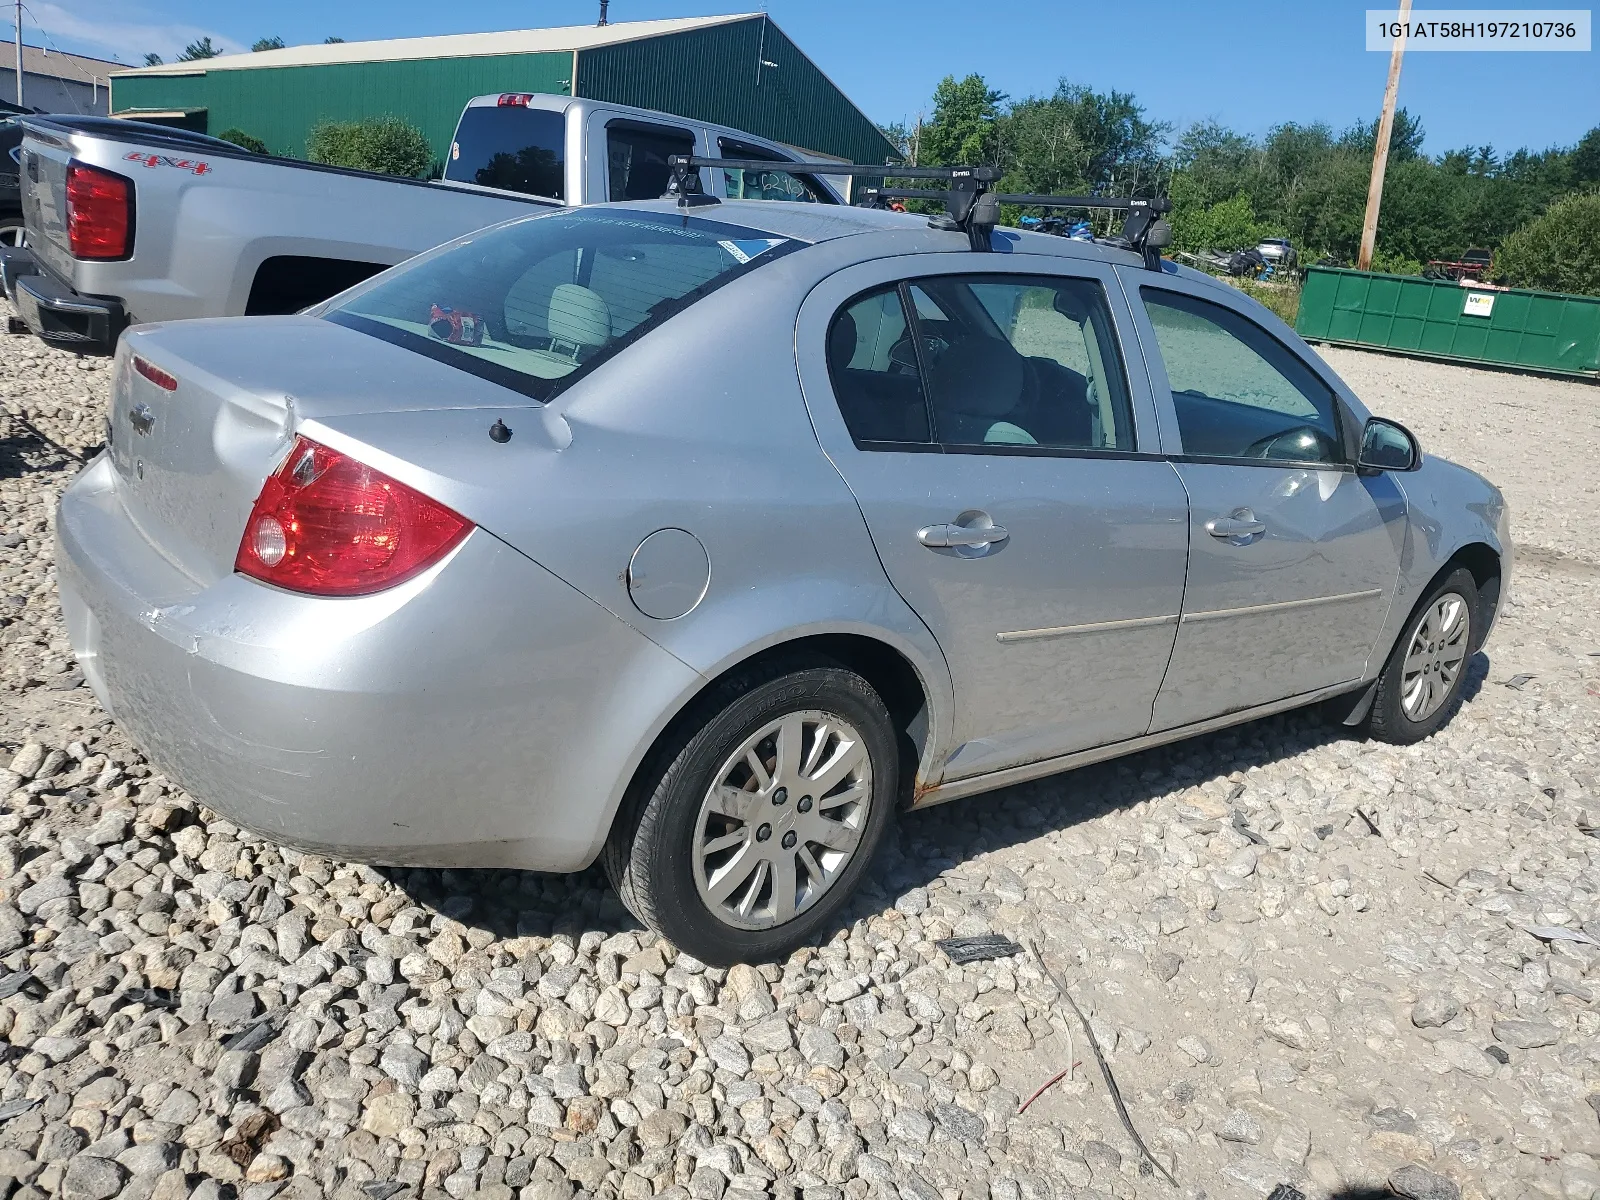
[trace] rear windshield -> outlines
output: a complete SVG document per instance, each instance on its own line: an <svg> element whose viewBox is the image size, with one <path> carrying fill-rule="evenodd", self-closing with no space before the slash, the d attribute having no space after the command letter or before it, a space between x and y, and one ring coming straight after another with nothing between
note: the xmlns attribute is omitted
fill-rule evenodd
<svg viewBox="0 0 1600 1200"><path fill-rule="evenodd" d="M562 113L516 106L495 107L473 106L463 112L444 172L445 179L564 200L564 155L565 117Z"/></svg>
<svg viewBox="0 0 1600 1200"><path fill-rule="evenodd" d="M335 301L321 314L327 319L428 356L544 401L664 320L725 283L804 244L742 227L668 214L590 209L526 218L473 235L384 273L371 284Z"/></svg>

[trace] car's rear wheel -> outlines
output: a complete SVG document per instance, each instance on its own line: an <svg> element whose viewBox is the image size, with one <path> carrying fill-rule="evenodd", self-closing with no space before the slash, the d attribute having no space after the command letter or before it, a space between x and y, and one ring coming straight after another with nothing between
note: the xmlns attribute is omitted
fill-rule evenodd
<svg viewBox="0 0 1600 1200"><path fill-rule="evenodd" d="M1459 707L1469 660L1476 646L1480 607L1477 587L1470 570L1457 569L1434 588L1412 614L1379 679L1368 723L1370 733L1379 740L1406 745L1431 735L1449 721Z"/></svg>
<svg viewBox="0 0 1600 1200"><path fill-rule="evenodd" d="M684 723L684 732L646 768L608 843L603 860L611 880L631 912L691 955L712 965L765 960L785 954L827 925L853 892L891 820L899 782L896 740L887 707L866 679L842 667L789 665L739 674L720 685Z"/></svg>
<svg viewBox="0 0 1600 1200"><path fill-rule="evenodd" d="M0 219L0 247L24 248L27 244L25 223L21 217Z"/></svg>

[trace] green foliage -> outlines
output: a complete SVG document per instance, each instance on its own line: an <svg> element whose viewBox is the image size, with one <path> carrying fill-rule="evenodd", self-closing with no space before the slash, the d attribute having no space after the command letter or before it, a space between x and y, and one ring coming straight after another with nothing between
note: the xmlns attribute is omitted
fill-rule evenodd
<svg viewBox="0 0 1600 1200"><path fill-rule="evenodd" d="M341 44L345 42L344 38L336 36L329 36L324 39L324 44Z"/></svg>
<svg viewBox="0 0 1600 1200"><path fill-rule="evenodd" d="M906 158L923 165L995 165L1004 171L1000 189L1012 192L1172 196L1174 243L1179 249L1238 249L1267 236L1288 236L1307 264L1326 254L1353 263L1358 255L1378 121L1358 123L1339 133L1323 122L1280 124L1257 139L1208 120L1180 131L1166 150L1170 126L1150 119L1131 94L1100 92L1062 80L1053 93L1011 101L976 74L944 77L935 92L932 116L914 127L896 123L882 130ZM1563 196L1600 186L1600 126L1587 133L1574 147L1499 153L1490 145L1466 147L1432 157L1425 153L1422 121L1400 108L1393 122L1375 260L1387 270L1413 274L1431 259L1457 260L1468 248L1497 248ZM1095 216L1097 231L1115 227L1115 217ZM1002 219L1015 221L1022 213L1008 205Z"/></svg>
<svg viewBox="0 0 1600 1200"><path fill-rule="evenodd" d="M1004 190L1028 193L1084 193L1099 185L1126 194L1143 184L1146 191L1153 187L1161 168L1160 142L1170 127L1145 121L1144 111L1129 93L1100 93L1062 79L1052 95L1016 100L995 122L994 140L998 161L1005 166Z"/></svg>
<svg viewBox="0 0 1600 1200"><path fill-rule="evenodd" d="M223 53L222 48L213 45L209 36L204 36L186 46L183 52L179 54L178 61L197 61L217 57Z"/></svg>
<svg viewBox="0 0 1600 1200"><path fill-rule="evenodd" d="M1273 236L1273 231L1257 221L1248 197L1242 193L1211 205L1202 207L1184 203L1175 180L1174 196L1175 206L1171 217L1174 233L1173 245L1178 249L1192 251L1211 249L1228 252L1256 245L1264 237Z"/></svg>
<svg viewBox="0 0 1600 1200"><path fill-rule="evenodd" d="M285 48L285 41L280 36L262 37L251 45L251 52L259 52Z"/></svg>
<svg viewBox="0 0 1600 1200"><path fill-rule="evenodd" d="M1297 317L1301 294L1301 284L1293 281L1261 283L1245 279L1227 279L1228 282L1266 307L1293 328Z"/></svg>
<svg viewBox="0 0 1600 1200"><path fill-rule="evenodd" d="M163 65L164 61L161 55L150 51L143 56L143 65L148 66Z"/></svg>
<svg viewBox="0 0 1600 1200"><path fill-rule="evenodd" d="M307 139L306 150L309 161L413 178L424 176L432 167L433 155L427 139L420 130L394 115L354 122L322 122L314 127Z"/></svg>
<svg viewBox="0 0 1600 1200"><path fill-rule="evenodd" d="M1243 194L1259 224L1292 239L1307 263L1326 253L1353 263L1359 250L1376 124L1358 125L1338 135L1323 123L1279 125L1259 139L1242 136L1212 121L1192 125L1175 140L1171 192L1176 207L1173 222L1180 247L1195 245L1186 231L1204 224L1209 209ZM1409 271L1432 259L1455 259L1471 247L1495 247L1560 196L1583 184L1588 171L1600 176L1600 129L1591 132L1573 150L1518 151L1500 158L1490 146L1468 147L1432 159L1421 151L1421 124L1402 110L1396 115L1378 230L1379 260Z"/></svg>
<svg viewBox="0 0 1600 1200"><path fill-rule="evenodd" d="M1600 193L1579 193L1557 200L1541 215L1513 232L1497 250L1493 271L1515 285L1576 294L1600 295Z"/></svg>
<svg viewBox="0 0 1600 1200"><path fill-rule="evenodd" d="M1424 264L1416 259L1407 257L1402 253L1391 252L1382 247L1375 247L1370 268L1373 272L1389 274L1417 276L1421 274Z"/></svg>
<svg viewBox="0 0 1600 1200"><path fill-rule="evenodd" d="M264 142L238 128L230 128L217 135L221 140L226 141L256 154L268 154L268 149Z"/></svg>
<svg viewBox="0 0 1600 1200"><path fill-rule="evenodd" d="M997 161L998 145L996 127L1006 95L989 88L981 76L972 74L959 81L947 75L935 89L933 119L920 130L918 161L919 165L992 165Z"/></svg>

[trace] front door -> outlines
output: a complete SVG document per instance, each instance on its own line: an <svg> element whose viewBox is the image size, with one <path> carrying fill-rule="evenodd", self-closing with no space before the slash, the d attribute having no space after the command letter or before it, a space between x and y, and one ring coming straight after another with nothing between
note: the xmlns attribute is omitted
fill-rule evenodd
<svg viewBox="0 0 1600 1200"><path fill-rule="evenodd" d="M802 374L818 435L860 504L883 565L894 586L935 634L952 671L957 724L944 779L969 776L1144 734L1176 631L1187 556L1187 499L1172 466L1154 454L1155 416L1144 384L1131 388L1117 341L1130 316L1108 270L1074 264L1074 276L1045 272L1063 265L1046 257L975 275L970 255L955 257L966 272L934 275L920 255L917 276L867 283L859 267L812 294L828 311L801 315ZM826 341L826 363L806 364L807 340Z"/></svg>
<svg viewBox="0 0 1600 1200"><path fill-rule="evenodd" d="M1404 499L1389 477L1357 475L1337 395L1315 367L1243 312L1170 278L1148 285L1133 270L1123 275L1143 299L1142 335L1157 397L1183 445L1175 465L1189 496L1191 513L1189 573L1177 643L1154 711L1155 731L1361 679L1394 592L1404 518Z"/></svg>

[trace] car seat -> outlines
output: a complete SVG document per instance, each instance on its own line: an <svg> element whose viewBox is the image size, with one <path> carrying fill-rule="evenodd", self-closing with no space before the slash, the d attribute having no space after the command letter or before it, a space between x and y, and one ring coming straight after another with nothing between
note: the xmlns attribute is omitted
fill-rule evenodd
<svg viewBox="0 0 1600 1200"><path fill-rule="evenodd" d="M553 352L558 345L570 346L572 360L577 361L583 351L605 345L611 338L611 316L605 299L593 290L578 284L564 283L556 286L551 295L547 322Z"/></svg>
<svg viewBox="0 0 1600 1200"><path fill-rule="evenodd" d="M971 335L950 345L930 366L929 381L941 441L956 444L1037 444L1037 440L1023 427L1008 418L1015 414L1023 397L1026 373L1023 357L1004 339Z"/></svg>

